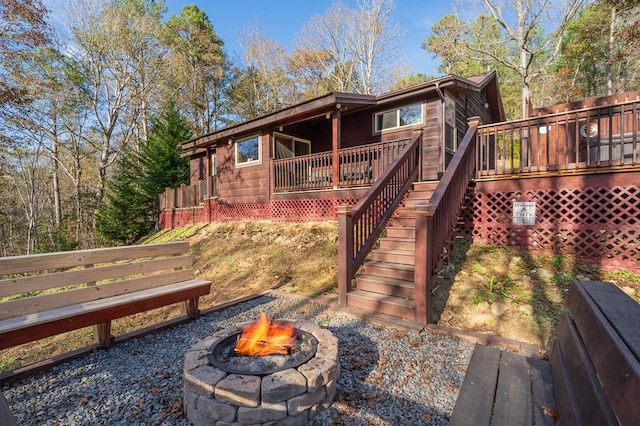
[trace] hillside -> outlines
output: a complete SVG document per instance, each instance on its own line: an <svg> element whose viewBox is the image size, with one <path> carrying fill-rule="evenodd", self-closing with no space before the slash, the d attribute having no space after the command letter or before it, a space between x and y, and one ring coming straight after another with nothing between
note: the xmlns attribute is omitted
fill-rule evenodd
<svg viewBox="0 0 640 426"><path fill-rule="evenodd" d="M575 277L614 281L627 293L640 300L640 276L628 272L608 274L573 264L564 257L545 258L519 252L457 241L452 263L437 281L432 301L433 316L439 325L489 333L532 343L547 347L555 328L556 321L563 309L569 283ZM299 223L243 221L239 222L190 226L154 234L140 243L157 243L175 240L189 240L194 258L194 269L198 278L212 280L211 294L201 299L201 310L224 302L272 289L314 297L320 296L329 301L337 300L337 224L324 222ZM93 343L92 328L86 328L2 351L0 358L0 372L65 353ZM171 306L113 321L113 332L116 336L180 316L179 306Z"/></svg>

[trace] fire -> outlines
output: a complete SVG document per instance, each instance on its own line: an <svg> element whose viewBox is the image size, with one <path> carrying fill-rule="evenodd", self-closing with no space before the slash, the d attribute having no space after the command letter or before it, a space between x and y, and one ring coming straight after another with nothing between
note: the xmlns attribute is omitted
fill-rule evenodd
<svg viewBox="0 0 640 426"><path fill-rule="evenodd" d="M264 312L261 312L259 319L244 328L241 336L235 346L235 352L239 355L249 356L282 355L289 355L289 350L295 348L293 341L295 337L295 330L292 324L273 322L269 320Z"/></svg>

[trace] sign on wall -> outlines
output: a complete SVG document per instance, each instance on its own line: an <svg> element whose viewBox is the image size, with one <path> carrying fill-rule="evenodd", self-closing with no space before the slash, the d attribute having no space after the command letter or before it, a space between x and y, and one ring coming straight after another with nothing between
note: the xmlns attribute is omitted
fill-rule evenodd
<svg viewBox="0 0 640 426"><path fill-rule="evenodd" d="M536 221L536 202L523 202L513 201L513 224L516 225L534 226Z"/></svg>

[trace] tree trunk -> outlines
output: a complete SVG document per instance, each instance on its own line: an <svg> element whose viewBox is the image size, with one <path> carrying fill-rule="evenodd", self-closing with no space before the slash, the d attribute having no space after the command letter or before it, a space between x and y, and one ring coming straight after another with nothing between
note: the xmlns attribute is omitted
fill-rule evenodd
<svg viewBox="0 0 640 426"><path fill-rule="evenodd" d="M613 70L612 72L613 64L613 60L615 41L615 30L616 14L616 10L615 6L612 6L611 13L609 33L608 54L605 70L606 85L607 91L607 96L613 95Z"/></svg>

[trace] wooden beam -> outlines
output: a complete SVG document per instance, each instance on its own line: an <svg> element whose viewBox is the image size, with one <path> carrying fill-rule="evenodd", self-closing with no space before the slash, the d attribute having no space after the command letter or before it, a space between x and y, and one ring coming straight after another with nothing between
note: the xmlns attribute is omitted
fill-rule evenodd
<svg viewBox="0 0 640 426"><path fill-rule="evenodd" d="M332 170L333 188L336 189L339 187L339 150L341 147L341 112L339 109L332 114L332 162L333 168Z"/></svg>

